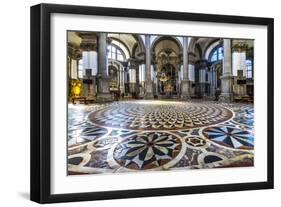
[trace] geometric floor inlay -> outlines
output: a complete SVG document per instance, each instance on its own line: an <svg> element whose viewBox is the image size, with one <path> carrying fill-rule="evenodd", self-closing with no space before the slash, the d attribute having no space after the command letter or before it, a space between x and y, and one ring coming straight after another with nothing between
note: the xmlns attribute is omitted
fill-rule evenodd
<svg viewBox="0 0 281 207"><path fill-rule="evenodd" d="M232 167L245 167L254 166L254 109L252 104L232 103L220 103L213 101L191 101L134 100L130 101L119 101L102 104L76 105L68 104L68 175L107 173L115 173L150 170L161 170L198 169Z"/></svg>
<svg viewBox="0 0 281 207"><path fill-rule="evenodd" d="M254 137L250 132L233 127L227 126L219 126L215 127L212 127L204 129L203 133L206 137L215 142L219 144L225 145L225 146L238 149L253 149L254 145Z"/></svg>
<svg viewBox="0 0 281 207"><path fill-rule="evenodd" d="M126 139L117 145L114 152L114 157L117 162L122 166L132 169L149 169L162 166L176 157L179 153L182 147L180 139L173 135L163 132L148 132L146 133L138 134Z"/></svg>
<svg viewBox="0 0 281 207"><path fill-rule="evenodd" d="M156 101L150 104L146 101L139 101L138 103L124 102L114 105L114 107L107 107L94 112L89 115L89 120L93 123L102 126L138 130L168 130L187 129L211 125L225 121L232 118L233 114L231 111L224 107L213 104L189 103L177 102L177 105L173 102L162 102Z"/></svg>

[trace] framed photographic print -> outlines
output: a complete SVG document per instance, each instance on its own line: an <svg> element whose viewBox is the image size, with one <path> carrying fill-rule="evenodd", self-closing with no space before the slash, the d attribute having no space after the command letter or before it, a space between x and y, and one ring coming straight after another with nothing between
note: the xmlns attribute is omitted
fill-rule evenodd
<svg viewBox="0 0 281 207"><path fill-rule="evenodd" d="M273 19L269 18L186 13L161 11L93 7L48 4L42 4L31 7L31 200L42 203L94 200L216 192L273 188Z"/></svg>

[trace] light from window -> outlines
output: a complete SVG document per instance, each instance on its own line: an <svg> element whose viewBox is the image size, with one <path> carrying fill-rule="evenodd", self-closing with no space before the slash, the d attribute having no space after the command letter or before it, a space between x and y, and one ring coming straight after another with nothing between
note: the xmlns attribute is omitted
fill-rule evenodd
<svg viewBox="0 0 281 207"><path fill-rule="evenodd" d="M222 60L223 58L223 48L221 47L219 47L214 50L213 51L210 56L211 56L210 60L212 61L210 62L216 62L214 61Z"/></svg>
<svg viewBox="0 0 281 207"><path fill-rule="evenodd" d="M224 59L223 58L223 48L221 47L219 48L218 49L218 60Z"/></svg>
<svg viewBox="0 0 281 207"><path fill-rule="evenodd" d="M252 66L252 61L250 60L246 60L246 78L248 79L252 79L253 78L253 74L252 71L253 73Z"/></svg>
<svg viewBox="0 0 281 207"><path fill-rule="evenodd" d="M212 56L211 58L211 62L213 62L217 61L217 51L215 51Z"/></svg>
<svg viewBox="0 0 281 207"><path fill-rule="evenodd" d="M113 45L108 45L107 50L107 57L110 59L112 59L120 61L124 61L124 56L120 49Z"/></svg>

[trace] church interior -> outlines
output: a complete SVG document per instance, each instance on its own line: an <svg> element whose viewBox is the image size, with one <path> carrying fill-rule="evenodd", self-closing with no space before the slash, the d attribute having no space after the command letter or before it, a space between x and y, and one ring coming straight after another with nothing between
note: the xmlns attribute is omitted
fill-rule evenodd
<svg viewBox="0 0 281 207"><path fill-rule="evenodd" d="M115 33L80 31L67 31L67 64L68 128L68 175L85 174L130 172L162 170L201 169L235 167L250 167L254 165L254 39L230 39L224 38Z"/></svg>

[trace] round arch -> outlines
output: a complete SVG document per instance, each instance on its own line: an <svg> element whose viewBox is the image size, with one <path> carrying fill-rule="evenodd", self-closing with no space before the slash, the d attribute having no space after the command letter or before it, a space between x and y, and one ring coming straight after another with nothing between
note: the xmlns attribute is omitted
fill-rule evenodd
<svg viewBox="0 0 281 207"><path fill-rule="evenodd" d="M151 52L153 52L155 48L158 43L165 40L169 40L173 42L178 46L179 50L180 53L183 49L182 42L181 44L180 40L175 37L171 36L158 36L160 37L156 37L153 41L151 45Z"/></svg>
<svg viewBox="0 0 281 207"><path fill-rule="evenodd" d="M195 51L196 43L199 38L197 37L191 37L190 41L189 42L188 48L188 52L193 52L194 54Z"/></svg>
<svg viewBox="0 0 281 207"><path fill-rule="evenodd" d="M108 61L108 66L112 66L111 65L120 69L120 68L124 68L124 65L123 67L122 63L119 62L119 61L111 59L111 60Z"/></svg>
<svg viewBox="0 0 281 207"><path fill-rule="evenodd" d="M139 44L139 45L141 49L141 51L145 51L145 46L143 40L140 35L134 34L132 34L132 35Z"/></svg>
<svg viewBox="0 0 281 207"><path fill-rule="evenodd" d="M215 39L217 40L212 41L206 48L204 56L206 60L208 60L210 55L214 49L222 45L220 41L220 39Z"/></svg>
<svg viewBox="0 0 281 207"><path fill-rule="evenodd" d="M121 48L119 49L124 53L125 59L129 59L131 56L130 50L129 49L126 44L122 41L118 39L114 38L111 38L111 40L110 44L107 45L113 45L117 47L117 48Z"/></svg>
<svg viewBox="0 0 281 207"><path fill-rule="evenodd" d="M195 45L194 51L195 53L196 49L197 49L200 60L203 56L202 51L202 50L199 44L196 43Z"/></svg>

